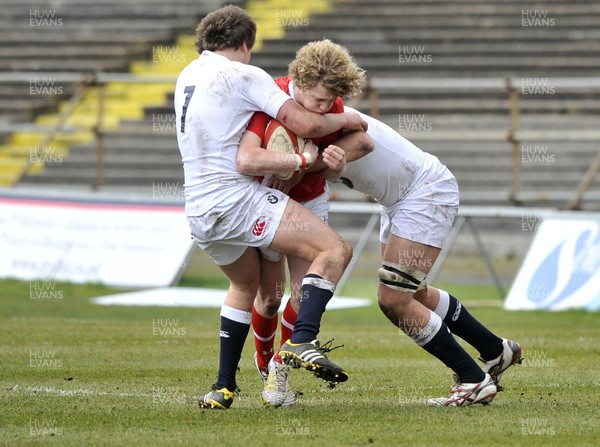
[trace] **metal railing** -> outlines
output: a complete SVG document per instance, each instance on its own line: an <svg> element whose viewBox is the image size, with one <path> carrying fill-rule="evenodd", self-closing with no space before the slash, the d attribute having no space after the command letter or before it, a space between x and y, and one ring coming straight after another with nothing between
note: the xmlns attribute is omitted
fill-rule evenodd
<svg viewBox="0 0 600 447"><path fill-rule="evenodd" d="M50 79L54 82L76 84L77 88L62 111L58 115L56 125L42 127L28 126L26 130L30 132L41 132L45 134L40 146L45 147L60 133L66 133L81 130L92 131L95 139L96 173L93 188L97 189L104 184L104 140L105 136L103 123L104 115L105 93L104 89L107 84L113 82L137 84L171 83L175 86L176 76L139 76L130 74L108 73L82 73L60 72L49 73L29 72L0 72L0 83L30 83L38 78ZM95 125L91 128L65 127L65 123L75 110L77 106L93 87L98 88L97 97L98 105ZM23 128L23 124L3 126L5 132L17 131ZM19 179L23 178L29 170L29 166L25 166L20 174Z"/></svg>
<svg viewBox="0 0 600 447"><path fill-rule="evenodd" d="M524 131L520 129L520 100L524 82L523 78L446 78L432 79L410 78L370 78L366 92L370 107L370 114L376 118L379 114L379 97L387 92L411 91L420 90L429 92L442 91L482 91L492 93L505 92L510 103L509 114L509 127L501 134L489 132L478 134L478 138L490 141L505 141L511 145L512 183L509 199L516 203L521 181L521 141L536 139L548 141L600 141L600 129L579 130L570 132ZM96 144L96 171L94 187L98 188L103 185L104 173L104 139L105 135L103 127L105 94L104 87L111 82L139 84L168 83L175 85L176 76L144 76L118 73L26 72L0 72L0 83L31 83L34 79L42 77L61 83L76 84L78 87L61 112L55 125L50 127L37 127L22 123L4 126L4 131L18 130L26 126L28 131L44 132L43 145L48 145L59 133L73 131L78 129L64 127L66 121L89 91L92 86L98 89L97 98L98 102L96 124L90 129L85 129L93 132ZM600 169L600 152L580 182L567 204L565 209L575 209L579 207L586 192L592 184ZM547 83L556 89L583 90L600 90L600 77L593 78L548 78ZM456 132L446 132L443 136L452 141L466 136ZM26 174L29 168L25 166L20 178Z"/></svg>
<svg viewBox="0 0 600 447"><path fill-rule="evenodd" d="M488 218L501 219L516 219L533 218L541 220L558 212L559 211L549 208L532 208L499 206L461 206L454 222L446 243L431 268L427 276L428 283L433 284L435 281L464 227L467 223L474 238L478 256L483 260L497 290L499 295L504 299L506 295L506 290L502 280L494 265L492 256L482 239L475 220ZM337 285L337 290L341 291L346 283L350 279L355 268L358 264L361 255L365 250L372 234L380 220L381 206L374 203L332 202L329 213L346 213L368 215L370 216L358 239L354 244L354 255L344 272Z"/></svg>

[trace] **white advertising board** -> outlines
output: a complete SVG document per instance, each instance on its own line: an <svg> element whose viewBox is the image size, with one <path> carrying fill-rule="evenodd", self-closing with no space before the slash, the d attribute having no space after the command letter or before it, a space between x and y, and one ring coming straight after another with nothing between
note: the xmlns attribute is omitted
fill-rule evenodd
<svg viewBox="0 0 600 447"><path fill-rule="evenodd" d="M172 285L193 247L182 205L168 205L136 203L102 203L89 201L0 197L0 278L14 278L22 280L49 280L79 283L100 283L112 286L135 287L162 287Z"/></svg>
<svg viewBox="0 0 600 447"><path fill-rule="evenodd" d="M548 217L541 223L529 251L505 301L504 306L507 310L521 310L544 309L550 310L583 309L594 311L600 310L600 214L594 213L564 212Z"/></svg>

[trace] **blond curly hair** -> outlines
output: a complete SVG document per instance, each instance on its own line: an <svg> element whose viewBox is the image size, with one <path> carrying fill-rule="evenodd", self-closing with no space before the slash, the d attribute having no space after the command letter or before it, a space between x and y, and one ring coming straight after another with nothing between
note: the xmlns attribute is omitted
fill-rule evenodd
<svg viewBox="0 0 600 447"><path fill-rule="evenodd" d="M288 73L297 87L304 88L311 88L320 83L326 88L337 96L345 98L353 97L360 93L365 82L365 71L358 66L346 48L327 39L323 40L310 42L298 50L295 59L288 65Z"/></svg>

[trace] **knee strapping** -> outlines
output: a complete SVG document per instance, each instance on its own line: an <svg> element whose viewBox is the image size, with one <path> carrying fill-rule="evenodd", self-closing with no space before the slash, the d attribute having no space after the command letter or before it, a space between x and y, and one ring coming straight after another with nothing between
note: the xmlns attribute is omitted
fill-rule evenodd
<svg viewBox="0 0 600 447"><path fill-rule="evenodd" d="M413 293L424 288L426 285L426 281L425 281L427 274L415 268L401 266L399 265L384 261L378 271L379 283L393 289Z"/></svg>

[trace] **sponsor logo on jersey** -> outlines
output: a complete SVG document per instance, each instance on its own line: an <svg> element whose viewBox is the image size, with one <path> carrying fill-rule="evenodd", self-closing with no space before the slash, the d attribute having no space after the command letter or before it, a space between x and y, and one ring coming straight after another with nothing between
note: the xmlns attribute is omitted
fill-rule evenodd
<svg viewBox="0 0 600 447"><path fill-rule="evenodd" d="M252 234L255 236L262 236L265 231L267 228L267 221L262 218L258 218L260 219L257 219L252 230Z"/></svg>
<svg viewBox="0 0 600 447"><path fill-rule="evenodd" d="M278 200L277 196L273 195L269 195L268 197L267 195L267 201L271 204L275 204L279 201Z"/></svg>

